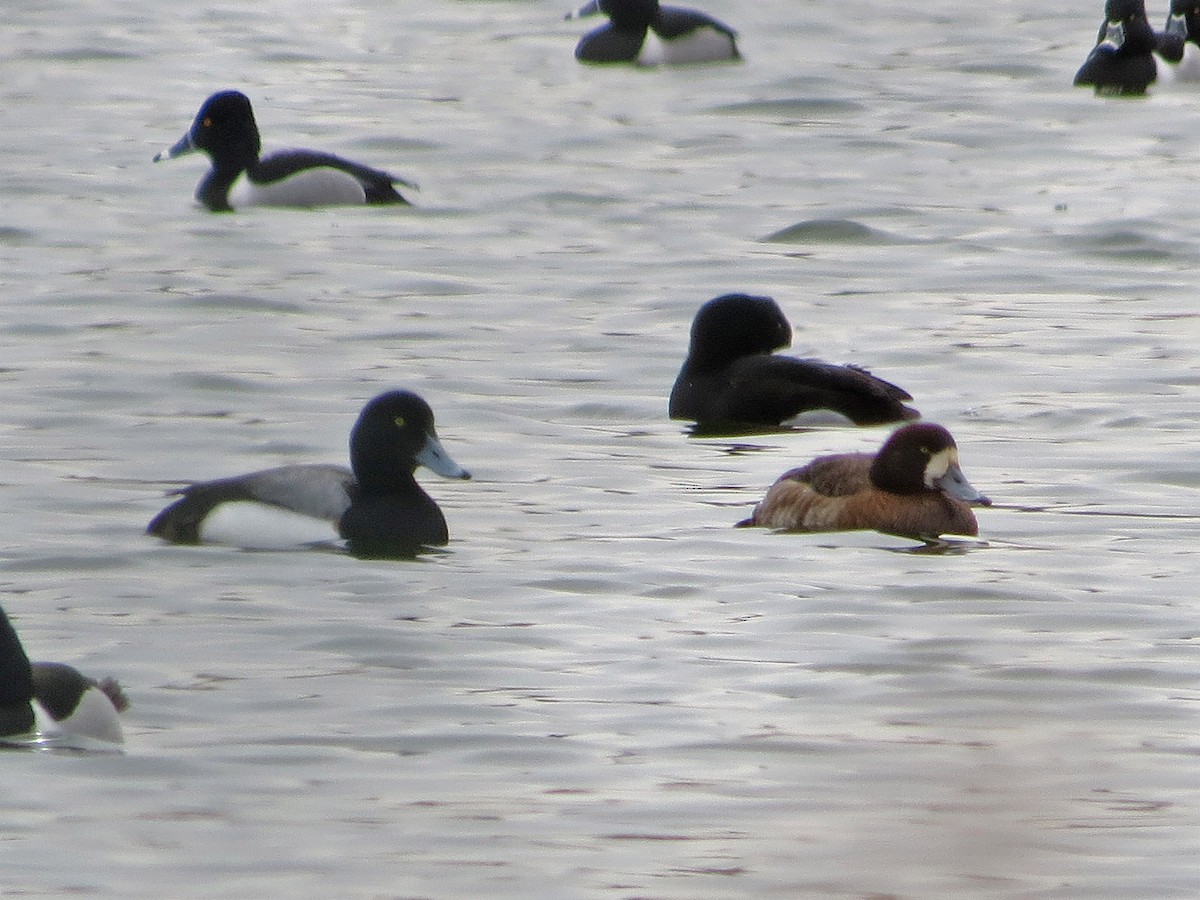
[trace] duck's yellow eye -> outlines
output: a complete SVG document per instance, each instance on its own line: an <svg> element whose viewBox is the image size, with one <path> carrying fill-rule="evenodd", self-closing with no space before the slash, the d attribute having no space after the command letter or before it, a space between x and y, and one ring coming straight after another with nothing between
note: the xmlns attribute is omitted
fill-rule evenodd
<svg viewBox="0 0 1200 900"><path fill-rule="evenodd" d="M393 421L396 427L402 429L406 426L406 421L404 417L400 416L396 416Z"/></svg>
<svg viewBox="0 0 1200 900"><path fill-rule="evenodd" d="M201 123L203 127L211 127L213 123L211 117L206 117Z"/></svg>

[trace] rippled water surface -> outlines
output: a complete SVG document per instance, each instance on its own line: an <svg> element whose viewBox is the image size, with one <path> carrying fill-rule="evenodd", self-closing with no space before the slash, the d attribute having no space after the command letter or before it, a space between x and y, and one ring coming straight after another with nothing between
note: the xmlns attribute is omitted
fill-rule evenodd
<svg viewBox="0 0 1200 900"><path fill-rule="evenodd" d="M7 752L0 757L0 893L127 897L1191 898L1200 895L1198 691L1196 274L1200 233L1190 200L1200 146L1200 88L1117 102L1069 87L1102 18L1101 4L815 3L701 4L739 29L745 64L667 72L580 68L570 52L583 27L550 2L87 4L15 0L6 6L0 73L2 356L0 597L33 655L120 677L132 699L124 753ZM732 290L774 295L796 327L795 352L866 365L911 391L924 415L955 432L968 477L998 503L980 514L982 544L929 553L875 533L800 536L731 529L779 472L822 452L875 449L887 431L824 425L732 440L692 438L664 413L693 312L705 299ZM453 538L447 551L410 563L363 562L334 552L259 553L165 546L141 533L171 486L292 461L344 462L347 432L364 400L394 385L415 388L435 407L444 444L477 477L465 483L420 476L446 512ZM414 208L202 213L191 201L202 160L149 161L183 132L204 96L227 86L250 94L268 147L306 145L345 153L421 182Z"/></svg>

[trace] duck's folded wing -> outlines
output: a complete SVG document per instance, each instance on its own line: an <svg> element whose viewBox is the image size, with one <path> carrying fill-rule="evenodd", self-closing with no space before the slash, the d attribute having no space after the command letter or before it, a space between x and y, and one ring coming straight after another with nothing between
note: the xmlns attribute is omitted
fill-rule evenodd
<svg viewBox="0 0 1200 900"><path fill-rule="evenodd" d="M366 166L329 153L303 149L291 149L272 153L260 159L246 174L252 183L260 185L270 184L300 172L316 168L333 168L351 175L362 184L367 195L367 202L380 202L385 198L398 202L407 202L393 188L394 183L414 189L415 184L385 171Z"/></svg>
<svg viewBox="0 0 1200 900"><path fill-rule="evenodd" d="M864 454L842 454L815 459L806 465L786 472L775 481L755 508L751 517L738 523L739 528L754 525L791 530L813 531L838 530L845 524L841 521L845 509L870 489L869 474L872 456Z"/></svg>
<svg viewBox="0 0 1200 900"><path fill-rule="evenodd" d="M279 467L236 478L249 495L246 499L256 500L316 518L337 521L349 507L356 481L349 468L334 465L312 464Z"/></svg>
<svg viewBox="0 0 1200 900"><path fill-rule="evenodd" d="M839 375L847 370L863 377L862 383L870 390L880 392L886 397L896 400L913 400L912 396L906 391L893 383L889 382L874 375L868 370L863 367L853 364L839 365L815 362L839 371Z"/></svg>
<svg viewBox="0 0 1200 900"><path fill-rule="evenodd" d="M575 47L575 58L581 62L608 63L631 62L636 61L645 38L645 32L634 32L616 29L610 24L605 24L584 35Z"/></svg>
<svg viewBox="0 0 1200 900"><path fill-rule="evenodd" d="M1110 46L1102 44L1092 50L1074 76L1073 85L1077 87L1082 86L1097 86L1104 83L1106 69L1111 68L1115 50Z"/></svg>
<svg viewBox="0 0 1200 900"><path fill-rule="evenodd" d="M78 702L88 688L98 686L95 681L84 676L74 667L62 663L38 662L31 665L31 670L36 698L56 721L67 718L73 713Z"/></svg>
<svg viewBox="0 0 1200 900"><path fill-rule="evenodd" d="M910 420L919 416L916 411L902 404L912 398L907 392L859 367L838 365L818 360L778 356L754 356L738 361L731 370L728 409L755 415L754 421L781 421L809 410L824 409L833 410L862 425Z"/></svg>
<svg viewBox="0 0 1200 900"><path fill-rule="evenodd" d="M736 37L736 31L727 25L701 12L690 9L661 5L659 15L651 25L652 30L664 39L673 39L689 33L699 28L707 27L728 35L731 39Z"/></svg>
<svg viewBox="0 0 1200 900"><path fill-rule="evenodd" d="M148 532L178 543L195 543L199 541L201 525L212 510L222 503L244 501L257 502L279 507L318 519L336 522L349 507L356 480L348 468L332 465L314 464L279 467L230 478L197 483L173 492L182 497L158 514L147 527Z"/></svg>
<svg viewBox="0 0 1200 900"><path fill-rule="evenodd" d="M871 485L869 475L873 457L868 454L840 454L832 456L820 457L801 467L789 471L780 476L776 483L795 482L803 484L816 493L825 497L840 497L852 495L870 489Z"/></svg>
<svg viewBox="0 0 1200 900"><path fill-rule="evenodd" d="M1183 57L1187 39L1185 35L1176 33L1160 33L1156 39L1156 53L1166 61L1172 63L1179 63Z"/></svg>
<svg viewBox="0 0 1200 900"><path fill-rule="evenodd" d="M1117 95L1143 95L1157 77L1157 66L1151 53L1133 53L1123 56L1119 55L1112 45L1105 43L1095 47L1076 74L1073 82L1074 86L1092 86L1102 93Z"/></svg>

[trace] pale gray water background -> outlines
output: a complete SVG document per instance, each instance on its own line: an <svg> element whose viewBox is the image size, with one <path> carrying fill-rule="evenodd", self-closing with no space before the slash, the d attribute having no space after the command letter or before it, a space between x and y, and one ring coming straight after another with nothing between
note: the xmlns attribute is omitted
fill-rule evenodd
<svg viewBox="0 0 1200 900"><path fill-rule="evenodd" d="M0 757L0 894L128 897L642 897L1155 898L1200 896L1200 658L1196 281L1200 236L1191 195L1200 167L1200 87L1135 101L1101 100L1069 84L1096 34L1102 3L703 2L740 30L746 64L677 71L580 68L570 53L585 24L560 21L566 2L9 3L5 5L0 72L0 283L3 287L0 596L33 655L120 677L132 698L124 754L7 753ZM824 427L733 441L689 438L664 412L695 308L731 289L775 295L797 328L795 352L863 364L910 389L924 415L956 433L968 477L1004 507L980 512L985 547L928 555L880 535L781 536L732 528L779 472L820 452L876 448L888 430ZM364 400L394 385L418 389L435 407L444 444L477 478L461 483L420 475L450 520L449 552L409 564L364 562L329 552L259 553L165 546L141 534L169 486L286 462L345 460L346 434ZM268 148L300 144L342 152L420 181L416 208L207 215L192 205L202 160L149 161L182 133L207 93L232 86L251 95ZM825 220L776 243L762 240L782 228Z"/></svg>

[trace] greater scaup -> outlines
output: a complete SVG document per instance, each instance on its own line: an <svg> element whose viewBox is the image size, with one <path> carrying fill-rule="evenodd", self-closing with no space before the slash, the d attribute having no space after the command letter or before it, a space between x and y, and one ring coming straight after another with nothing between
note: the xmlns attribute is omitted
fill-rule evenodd
<svg viewBox="0 0 1200 900"><path fill-rule="evenodd" d="M579 61L589 63L635 63L646 66L684 64L736 60L741 58L736 45L736 32L725 24L701 12L672 6L660 6L658 0L592 0L567 18L583 17L601 12L609 17L610 22L586 34L577 44L575 55Z"/></svg>
<svg viewBox="0 0 1200 900"><path fill-rule="evenodd" d="M117 714L128 707L128 701L115 679L92 680L67 664L41 662L31 663L5 611L0 607L0 738L27 737L84 737L111 743L123 743L123 733Z"/></svg>
<svg viewBox="0 0 1200 900"><path fill-rule="evenodd" d="M774 426L800 413L813 410L832 410L863 426L915 419L920 413L901 402L913 399L906 391L856 366L830 364L819 360L772 355L772 351L791 345L792 329L777 303L770 297L728 293L706 302L697 313L692 324L688 355L672 388L668 410L672 419L694 420L699 431L738 431L747 426Z"/></svg>
<svg viewBox="0 0 1200 900"><path fill-rule="evenodd" d="M351 469L333 465L290 465L217 480L197 483L174 492L183 496L152 519L146 531L169 541L183 544L216 543L248 548L275 549L325 543L342 537L353 555L364 557L409 557L427 547L444 546L448 541L447 523L440 509L414 478L415 467L422 465L445 477L467 479L471 476L450 457L437 438L432 410L424 400L410 391L390 391L374 398L363 409L350 435Z"/></svg>
<svg viewBox="0 0 1200 900"><path fill-rule="evenodd" d="M1101 25L1097 43L1074 77L1075 86L1092 86L1098 94L1117 95L1142 95L1151 86L1172 80L1174 76L1170 67L1156 52L1159 40L1147 18L1143 0L1107 0L1105 22Z"/></svg>
<svg viewBox="0 0 1200 900"><path fill-rule="evenodd" d="M1172 0L1169 14L1163 31L1157 37L1157 53L1174 68L1177 81L1200 81L1200 3L1195 0Z"/></svg>
<svg viewBox="0 0 1200 900"><path fill-rule="evenodd" d="M208 154L213 166L197 187L196 199L213 212L233 210L229 192L243 172L248 180L238 188L238 205L309 207L329 205L404 204L408 202L392 185L416 186L398 177L327 153L303 149L283 150L260 158L261 141L249 98L239 91L229 90L212 94L201 107L191 127L175 145L154 157L155 162L198 151Z"/></svg>
<svg viewBox="0 0 1200 900"><path fill-rule="evenodd" d="M738 523L738 527L757 526L803 532L868 530L932 541L943 534L977 536L979 527L969 504L988 506L992 502L973 487L961 471L955 440L945 428L929 423L906 425L893 433L877 454L852 453L822 456L781 476L769 489L750 517Z"/></svg>

